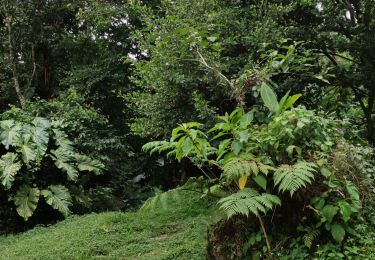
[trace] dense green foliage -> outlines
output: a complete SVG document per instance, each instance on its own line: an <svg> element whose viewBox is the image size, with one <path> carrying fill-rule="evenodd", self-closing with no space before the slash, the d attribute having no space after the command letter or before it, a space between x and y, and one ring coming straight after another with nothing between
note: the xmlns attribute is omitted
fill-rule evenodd
<svg viewBox="0 0 375 260"><path fill-rule="evenodd" d="M200 128L204 125L193 122L182 124L173 130L170 141L147 143L143 149L153 152L168 152L168 156L173 156L177 159L188 158L201 169L202 173L207 179L204 192L208 195L212 193L222 198L217 202L229 219L237 215L249 216L254 214L259 220L270 257L272 257L272 251L261 215L278 214L278 205L283 213L283 207L289 208L285 204L296 203L293 213L295 221L294 227L287 232L297 232L297 226L307 231L303 238L305 246L311 249L314 242L321 237L327 239L327 231L332 236L332 240L342 243L347 234L355 235L354 222L361 214L362 204L367 202L366 198L360 198L360 192L354 182L362 186L362 193L372 193L372 185L368 183L367 171L357 171L355 176L342 176L342 172L332 167L328 162L336 146L349 146L343 140L342 131L337 131L338 124L331 119L326 119L303 107L292 108L290 111L278 112L280 104L272 90L263 83L261 93L264 104L274 113L267 124L258 125L254 110L245 114L239 109L218 118L219 122L205 133ZM286 220L282 217L272 220L281 222ZM288 192L292 201L283 194ZM354 164L359 166L363 162L359 161ZM270 212L275 206L277 211ZM370 202L375 194L371 194ZM369 165L372 169L375 165ZM239 191L235 190L238 185Z"/></svg>
<svg viewBox="0 0 375 260"><path fill-rule="evenodd" d="M145 214L160 224L174 209L161 207L194 194L216 199L217 213L209 212L199 220L214 216L221 220L215 223L208 237L204 228L200 225L200 239L208 241L208 257L215 259L253 258L334 259L353 258L357 252L363 253L374 236L375 126L375 90L373 86L375 66L375 4L373 0L262 0L258 1L238 0L171 1L167 0L78 0L0 0L0 188L0 234L23 231L40 224L52 224L70 215L113 210L140 210L134 217ZM204 252L182 250L182 257L201 257ZM177 219L192 215L184 207ZM81 257L94 257L98 255L83 250ZM200 212L199 202L188 204ZM119 256L110 249L104 256ZM128 257L141 248L129 249ZM166 257L177 253L171 248ZM123 220L134 218L130 213Z"/></svg>

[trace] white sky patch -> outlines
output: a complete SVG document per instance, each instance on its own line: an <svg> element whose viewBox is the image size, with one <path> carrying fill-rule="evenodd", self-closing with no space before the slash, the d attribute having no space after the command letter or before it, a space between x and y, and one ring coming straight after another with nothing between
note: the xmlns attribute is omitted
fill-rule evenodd
<svg viewBox="0 0 375 260"><path fill-rule="evenodd" d="M351 15L349 11L346 11L345 17L349 20L351 20Z"/></svg>
<svg viewBox="0 0 375 260"><path fill-rule="evenodd" d="M127 58L128 56L128 59L135 61L137 61L136 55L135 55L132 53L128 53Z"/></svg>
<svg viewBox="0 0 375 260"><path fill-rule="evenodd" d="M319 2L316 4L316 8L319 12L323 11L323 6L321 2Z"/></svg>

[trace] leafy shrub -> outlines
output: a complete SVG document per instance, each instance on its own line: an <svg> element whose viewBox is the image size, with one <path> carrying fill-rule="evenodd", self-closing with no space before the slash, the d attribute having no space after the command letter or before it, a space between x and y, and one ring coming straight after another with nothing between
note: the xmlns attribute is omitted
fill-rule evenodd
<svg viewBox="0 0 375 260"><path fill-rule="evenodd" d="M337 122L319 115L315 112L300 106L289 110L279 109L280 104L271 88L263 84L262 88L264 103L270 108L271 114L267 124L256 125L254 109L246 114L242 109L236 109L230 114L218 117L218 124L206 131L204 125L194 122L182 124L173 130L170 141L157 141L146 144L143 148L151 152L166 152L168 156L178 159L188 158L200 168L207 180L204 184L206 194L221 197L218 203L227 217L242 216L248 217L252 215L258 218L268 251L272 256L270 243L262 215L268 216L270 211L279 211L287 215L292 214L288 211L291 204L300 227L298 231L296 223L289 223L295 227L294 232L303 232L300 241L310 249L319 238L331 236L333 241L341 243L349 234L353 234L353 223L359 218L362 207L362 201L356 184L344 176L340 176L340 172L330 160L339 146L343 134L336 130L338 126ZM280 221L291 221L284 215ZM285 192L289 193L290 197L284 195ZM283 99L288 100L287 94Z"/></svg>
<svg viewBox="0 0 375 260"><path fill-rule="evenodd" d="M98 159L106 166L102 175L98 176L94 175L83 178L80 184L83 188L75 189L75 194L80 194L82 204L80 207L73 205L72 210L76 213L81 214L91 212L99 212L111 210L123 210L138 207L140 202L144 201L150 194L151 190L150 186L145 184L144 179L140 182L134 182L133 180L136 176L145 175L146 169L150 172L153 168L149 166L149 158L141 152L136 152L139 140L135 137L129 134L126 128L119 128L112 125L109 118L103 114L101 110L95 108L87 103L79 93L71 88L52 100L39 100L29 103L23 110L13 107L2 114L1 118L5 120L10 119L16 120L29 121L36 117L43 117L52 121L59 121L61 129L66 132L70 140L74 140L76 152L85 154L90 157Z"/></svg>
<svg viewBox="0 0 375 260"><path fill-rule="evenodd" d="M69 208L73 202L71 189L75 186L79 188L79 179L86 173L100 174L105 166L99 161L91 158L84 154L76 152L72 142L61 128L61 123L56 121L50 121L41 117L37 117L32 120L18 121L12 119L0 121L0 140L2 144L2 155L0 161L0 177L2 188L8 199L12 201L16 207L17 213L26 220L32 216L38 205L42 197L46 203L66 216L71 212Z"/></svg>

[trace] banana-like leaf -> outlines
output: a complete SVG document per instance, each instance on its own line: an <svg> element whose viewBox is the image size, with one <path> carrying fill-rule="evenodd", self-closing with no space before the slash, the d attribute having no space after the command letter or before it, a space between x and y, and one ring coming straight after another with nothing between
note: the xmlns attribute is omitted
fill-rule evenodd
<svg viewBox="0 0 375 260"><path fill-rule="evenodd" d="M21 165L16 154L14 153L8 153L4 155L3 155L0 160L0 178L2 185L6 188L4 189L9 189L11 188L15 178L15 176L21 168Z"/></svg>
<svg viewBox="0 0 375 260"><path fill-rule="evenodd" d="M37 206L39 199L40 194L40 190L38 188L34 188L24 185L19 188L19 189L13 199L16 206L17 213L22 217L23 217L25 221L30 217L32 216Z"/></svg>
<svg viewBox="0 0 375 260"><path fill-rule="evenodd" d="M276 93L265 83L263 82L261 86L260 94L265 106L272 112L275 113L277 113L279 108L279 104L278 102Z"/></svg>
<svg viewBox="0 0 375 260"><path fill-rule="evenodd" d="M296 101L303 95L301 94L296 94L290 97L288 97L288 98L283 108L283 109L287 109L293 106Z"/></svg>

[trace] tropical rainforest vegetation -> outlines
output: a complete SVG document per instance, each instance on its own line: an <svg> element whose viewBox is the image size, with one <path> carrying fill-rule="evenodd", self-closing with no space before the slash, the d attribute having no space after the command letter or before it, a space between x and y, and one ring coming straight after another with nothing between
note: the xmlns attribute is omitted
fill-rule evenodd
<svg viewBox="0 0 375 260"><path fill-rule="evenodd" d="M5 259L88 259L100 257L112 259L375 259L375 2L371 0L197 0L190 1L147 0L1 0L0 15L0 248Z"/></svg>

